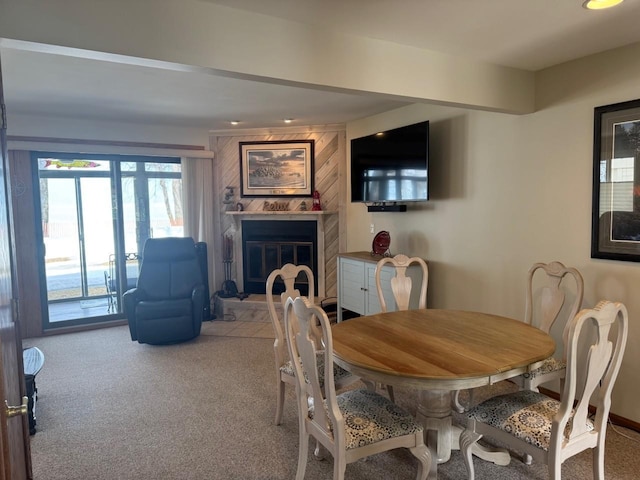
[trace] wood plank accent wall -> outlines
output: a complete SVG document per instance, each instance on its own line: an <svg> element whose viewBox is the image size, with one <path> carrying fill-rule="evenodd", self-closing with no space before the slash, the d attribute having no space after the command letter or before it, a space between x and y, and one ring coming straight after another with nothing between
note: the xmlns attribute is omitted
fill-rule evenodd
<svg viewBox="0 0 640 480"><path fill-rule="evenodd" d="M298 211L303 200L310 211L312 204L312 197L282 197L240 198L240 142L263 141L314 140L314 189L320 191L322 210L340 212L342 200L345 190L344 180L341 173L344 168L346 156L346 133L344 128L329 129L308 127L298 132L289 130L285 133L258 130L254 133L245 130L239 135L228 134L211 136L211 148L215 153L218 180L217 185L219 198L223 197L226 186L234 187L235 198L232 204L223 206L224 210L220 212L220 230L223 235L234 232L234 220L223 212L235 209L236 202L242 202L245 211L262 211L264 201L289 201L289 210ZM337 296L337 256L341 246L340 215L336 215L328 215L325 221L325 251L326 297ZM216 268L220 268L218 278L224 278L221 268L222 264L221 251L216 251L214 261ZM238 285L239 290L243 289L243 285ZM234 252L234 257L242 253Z"/></svg>

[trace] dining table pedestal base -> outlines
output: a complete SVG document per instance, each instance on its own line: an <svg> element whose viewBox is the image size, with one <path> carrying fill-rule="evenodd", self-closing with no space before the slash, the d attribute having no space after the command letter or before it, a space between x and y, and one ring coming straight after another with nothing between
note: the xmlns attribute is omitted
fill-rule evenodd
<svg viewBox="0 0 640 480"><path fill-rule="evenodd" d="M453 446L452 429L451 392L448 390L421 390L419 394L419 402L417 407L416 418L423 425L425 433L425 440L438 464L444 463L449 461Z"/></svg>
<svg viewBox="0 0 640 480"><path fill-rule="evenodd" d="M460 450L459 441L463 428L452 423L452 412L451 408L452 392L448 390L421 390L419 394L419 401L416 414L418 421L423 425L425 432L425 440L438 464L444 463L450 460L452 450ZM510 463L510 455L507 450L487 447L476 443L472 448L473 455L495 464L504 466Z"/></svg>

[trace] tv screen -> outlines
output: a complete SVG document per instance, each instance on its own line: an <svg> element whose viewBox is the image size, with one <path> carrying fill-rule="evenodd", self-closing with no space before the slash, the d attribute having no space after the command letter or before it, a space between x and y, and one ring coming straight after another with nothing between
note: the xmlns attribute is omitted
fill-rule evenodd
<svg viewBox="0 0 640 480"><path fill-rule="evenodd" d="M351 202L380 203L425 201L429 199L428 183L429 145L429 121L419 123L389 130L351 140Z"/></svg>

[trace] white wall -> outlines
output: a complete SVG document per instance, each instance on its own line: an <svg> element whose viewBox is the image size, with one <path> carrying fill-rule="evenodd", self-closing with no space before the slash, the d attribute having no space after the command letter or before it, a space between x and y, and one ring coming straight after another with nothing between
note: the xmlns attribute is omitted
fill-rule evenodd
<svg viewBox="0 0 640 480"><path fill-rule="evenodd" d="M313 27L313 22L299 23L197 0L163 0L160 8L149 8L148 2L88 0L3 0L0 18L0 45L15 48L33 49L116 62L126 62L187 71L193 70L289 85L310 86L322 85L340 91L360 91L398 98L421 99L507 112L531 112L534 107L534 77L532 72L481 62L376 39L340 34L325 28ZM398 72L402 72L402 82L397 82Z"/></svg>
<svg viewBox="0 0 640 480"><path fill-rule="evenodd" d="M368 213L362 204L349 204L347 208L347 251L370 250L372 236L368 229L391 231L391 252L422 256L430 261L429 303L430 307L470 309L519 318L523 317L526 273L533 262L558 260L580 270L585 280L584 307L593 307L601 298L625 302L630 314L629 338L621 371L614 391L612 413L640 422L640 406L636 400L640 394L640 294L640 265L636 263L590 259L593 130L594 107L640 97L639 44L549 69L538 74L537 84L540 109L536 113L519 116L422 105L414 105L347 125L347 140L376 131L424 120L431 121L431 172L432 200L405 213Z"/></svg>
<svg viewBox="0 0 640 480"><path fill-rule="evenodd" d="M179 127L167 125L150 125L146 124L53 117L13 114L10 110L7 114L7 135L12 136L27 136L90 140L119 141L146 143L185 145L197 145L209 150L209 134L208 129L202 129Z"/></svg>

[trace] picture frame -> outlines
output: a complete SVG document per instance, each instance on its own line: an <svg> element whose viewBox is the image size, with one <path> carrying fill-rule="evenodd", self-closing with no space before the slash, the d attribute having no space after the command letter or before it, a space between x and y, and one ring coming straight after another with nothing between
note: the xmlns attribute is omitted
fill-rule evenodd
<svg viewBox="0 0 640 480"><path fill-rule="evenodd" d="M241 185L241 197L309 197L313 195L314 169L314 140L291 140L287 141L239 142Z"/></svg>
<svg viewBox="0 0 640 480"><path fill-rule="evenodd" d="M629 101L594 108L593 190L592 205L592 233L591 258L640 262L640 99Z"/></svg>

